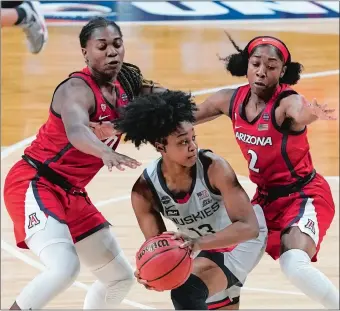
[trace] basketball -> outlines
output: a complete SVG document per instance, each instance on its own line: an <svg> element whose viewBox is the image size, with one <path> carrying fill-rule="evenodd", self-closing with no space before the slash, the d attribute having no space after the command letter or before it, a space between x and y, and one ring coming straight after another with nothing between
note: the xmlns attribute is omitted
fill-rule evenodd
<svg viewBox="0 0 340 311"><path fill-rule="evenodd" d="M183 284L188 278L190 276L193 263L193 260L190 256L190 248L178 248L184 241L183 239L173 240L171 238L172 234L162 234L151 238L144 242L136 254L136 264L140 278L148 282L148 285L158 290L171 290Z"/></svg>

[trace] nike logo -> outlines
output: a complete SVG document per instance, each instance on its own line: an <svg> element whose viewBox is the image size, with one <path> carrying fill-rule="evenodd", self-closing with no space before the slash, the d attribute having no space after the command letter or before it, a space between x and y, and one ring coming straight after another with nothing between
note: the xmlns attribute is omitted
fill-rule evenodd
<svg viewBox="0 0 340 311"><path fill-rule="evenodd" d="M235 129L241 128L243 126L235 126Z"/></svg>
<svg viewBox="0 0 340 311"><path fill-rule="evenodd" d="M100 121L110 116L108 115L104 116L99 116L99 121Z"/></svg>

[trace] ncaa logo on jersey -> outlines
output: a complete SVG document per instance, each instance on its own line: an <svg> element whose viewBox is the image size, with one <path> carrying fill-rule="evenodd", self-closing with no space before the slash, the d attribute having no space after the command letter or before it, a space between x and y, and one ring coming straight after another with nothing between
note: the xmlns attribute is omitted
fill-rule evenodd
<svg viewBox="0 0 340 311"><path fill-rule="evenodd" d="M165 204L169 204L171 200L169 196L163 196L161 199L162 204L167 205Z"/></svg>
<svg viewBox="0 0 340 311"><path fill-rule="evenodd" d="M269 121L270 117L271 116L267 113L264 113L262 117L264 119L262 120Z"/></svg>
<svg viewBox="0 0 340 311"><path fill-rule="evenodd" d="M36 213L33 213L28 216L29 218L28 225L28 229L30 229L39 224L40 224L40 220L37 218Z"/></svg>
<svg viewBox="0 0 340 311"><path fill-rule="evenodd" d="M121 99L124 101L127 101L128 99L127 95L128 94L124 93L121 95Z"/></svg>

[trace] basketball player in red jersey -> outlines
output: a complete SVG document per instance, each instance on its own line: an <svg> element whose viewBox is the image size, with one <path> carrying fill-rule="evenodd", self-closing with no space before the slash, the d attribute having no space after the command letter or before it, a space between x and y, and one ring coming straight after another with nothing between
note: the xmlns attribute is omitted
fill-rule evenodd
<svg viewBox="0 0 340 311"><path fill-rule="evenodd" d="M115 23L102 18L96 18L87 23L82 29L79 38L84 58L87 65L82 71L73 73L65 80L58 85L53 95L48 120L40 129L36 138L24 152L23 159L14 165L7 176L4 188L4 198L6 207L14 225L14 231L17 244L19 248L28 248L39 257L46 269L26 286L19 295L11 309L40 309L74 282L78 274L81 260L91 271L97 280L90 288L86 296L84 304L84 309L104 309L111 308L120 303L131 287L134 279L133 271L109 228L109 223L91 202L84 188L105 164L110 170L114 167L124 171L124 166L135 168L139 165L137 161L114 151L119 143L120 136L114 132L112 122L117 116L117 108L125 105L137 95L162 90L153 87L153 83L144 80L137 66L123 63L124 55L124 48L121 30Z"/></svg>
<svg viewBox="0 0 340 311"><path fill-rule="evenodd" d="M290 52L284 43L277 38L262 36L252 39L242 51L231 38L231 42L238 51L225 59L227 70L234 76L247 76L248 84L235 89L224 89L212 95L200 105L196 115L197 123L201 123L225 114L231 118L235 136L242 152L248 163L250 178L258 187L252 202L262 205L265 214L269 232L267 252L275 260L279 258L281 270L292 283L309 297L327 308L339 309L339 292L326 276L310 264L316 260L320 245L333 219L335 208L330 188L326 180L314 170L307 138L307 126L318 119L329 120L336 119L333 115L334 110L318 104L315 100L309 103L290 87L299 81L302 66L298 63L292 62Z"/></svg>

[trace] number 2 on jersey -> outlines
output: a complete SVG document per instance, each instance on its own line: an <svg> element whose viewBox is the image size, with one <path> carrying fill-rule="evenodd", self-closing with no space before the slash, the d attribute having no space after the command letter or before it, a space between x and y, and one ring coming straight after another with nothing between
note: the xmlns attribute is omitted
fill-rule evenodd
<svg viewBox="0 0 340 311"><path fill-rule="evenodd" d="M249 153L251 157L249 163L249 169L257 173L259 173L259 168L257 168L255 167L257 162L258 158L257 154L254 152L256 151L254 151L250 149L249 151L248 149L248 155Z"/></svg>

